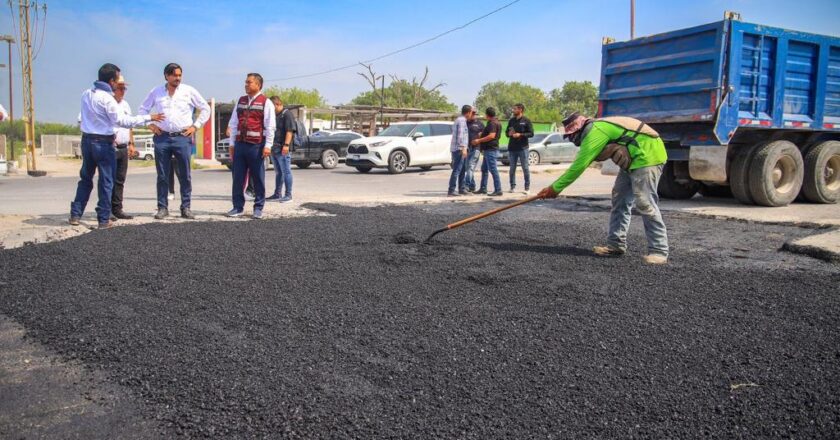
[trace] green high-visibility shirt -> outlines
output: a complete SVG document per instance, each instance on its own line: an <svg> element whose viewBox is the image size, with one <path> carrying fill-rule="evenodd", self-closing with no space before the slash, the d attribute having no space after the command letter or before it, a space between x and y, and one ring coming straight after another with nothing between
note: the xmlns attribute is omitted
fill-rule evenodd
<svg viewBox="0 0 840 440"><path fill-rule="evenodd" d="M624 129L612 123L601 121L593 122L593 127L582 140L578 154L569 168L552 185L553 189L559 193L580 177L583 173L613 139L618 139L623 133ZM640 133L636 138L639 147L631 144L628 148L632 160L630 170L663 164L667 161L667 154L661 138L654 138Z"/></svg>

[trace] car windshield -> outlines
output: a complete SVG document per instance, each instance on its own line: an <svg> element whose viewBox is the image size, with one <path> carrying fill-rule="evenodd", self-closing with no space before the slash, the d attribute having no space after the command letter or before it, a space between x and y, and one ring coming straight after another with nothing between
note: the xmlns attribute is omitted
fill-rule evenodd
<svg viewBox="0 0 840 440"><path fill-rule="evenodd" d="M539 143L543 141L548 135L549 134L535 134L529 141L529 143Z"/></svg>
<svg viewBox="0 0 840 440"><path fill-rule="evenodd" d="M406 137L413 131L416 126L415 124L396 124L390 126L381 132L378 136L404 137Z"/></svg>

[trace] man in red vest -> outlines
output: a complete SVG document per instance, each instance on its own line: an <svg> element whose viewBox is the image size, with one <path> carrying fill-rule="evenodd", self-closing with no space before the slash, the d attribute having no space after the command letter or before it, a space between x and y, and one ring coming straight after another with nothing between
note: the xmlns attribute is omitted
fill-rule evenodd
<svg viewBox="0 0 840 440"><path fill-rule="evenodd" d="M234 147L232 148L233 172L232 199L233 209L226 214L229 218L243 216L245 200L243 192L246 177L249 173L255 193L253 219L261 219L265 198L265 174L264 159L270 155L276 126L273 103L262 94L263 78L259 73L248 73L245 83L246 95L240 97L230 119L229 126Z"/></svg>

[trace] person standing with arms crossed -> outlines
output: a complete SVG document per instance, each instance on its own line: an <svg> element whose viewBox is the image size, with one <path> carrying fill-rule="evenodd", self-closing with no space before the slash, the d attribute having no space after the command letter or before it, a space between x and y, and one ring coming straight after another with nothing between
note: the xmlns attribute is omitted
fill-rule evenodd
<svg viewBox="0 0 840 440"><path fill-rule="evenodd" d="M71 205L69 224L75 226L79 224L93 187L92 179L95 173L99 171L98 188L99 201L96 208L99 228L108 228L112 226L110 219L114 172L116 157L114 145L114 127L132 128L146 124L151 121L159 122L164 120L165 116L161 114L130 116L123 114L112 94L121 70L114 64L106 63L98 70L98 80L94 82L93 88L84 91L81 100L80 125L82 136L81 148L82 154L82 164L75 197Z"/></svg>
<svg viewBox="0 0 840 440"><path fill-rule="evenodd" d="M481 134L485 127L483 123L478 119L475 107L473 107L471 112L467 119L469 145L467 161L465 165L465 182L468 192L472 193L476 191L476 186L475 172L480 158L481 152L477 144L473 144L473 141L481 136Z"/></svg>
<svg viewBox="0 0 840 440"><path fill-rule="evenodd" d="M509 120L506 132L510 140L508 145L510 165L509 171L510 187L510 192L514 192L516 187L515 174L518 160L522 168L524 176L524 194L529 194L530 188L529 153L529 138L533 137L534 133L533 127L531 121L524 116L525 106L520 103L513 106L513 117Z"/></svg>
<svg viewBox="0 0 840 440"><path fill-rule="evenodd" d="M452 168L452 172L450 177L447 196L454 197L467 194L465 183L466 183L465 169L468 153L469 137L467 123L467 117L473 110L471 105L464 105L461 109L461 115L454 122L450 147ZM456 185L459 193L456 193Z"/></svg>
<svg viewBox="0 0 840 440"><path fill-rule="evenodd" d="M126 214L123 209L123 199L124 185L126 180L128 164L129 159L134 155L135 149L133 138L133 130L119 127L115 127L115 135L116 163L114 175L114 184L112 196L112 203L111 220L115 220L122 219L126 220L133 219L133 216ZM121 74L118 78L116 88L114 88L114 97L118 104L120 110L127 116L131 116L131 108L127 101L124 99L127 88L127 84L124 77Z"/></svg>
<svg viewBox="0 0 840 440"><path fill-rule="evenodd" d="M262 219L265 200L265 170L264 159L270 155L275 131L274 104L261 93L263 78L259 73L248 73L244 84L246 94L240 97L230 119L229 125L234 146L232 151L233 169L232 197L233 207L226 215L230 217L243 216L245 200L243 191L247 175L253 184L255 193L253 219Z"/></svg>
<svg viewBox="0 0 840 440"><path fill-rule="evenodd" d="M297 126L295 118L291 111L285 108L282 99L277 96L272 96L270 99L274 105L274 109L276 121L276 130L274 134L274 143L272 151L272 158L275 169L275 188L274 193L266 200L278 200L282 203L288 202L292 200L292 191L293 179L291 169L291 147L293 143L293 138L297 130ZM285 185L285 194L281 195Z"/></svg>
<svg viewBox="0 0 840 440"><path fill-rule="evenodd" d="M191 194L191 185L190 162L193 144L192 135L210 118L210 106L195 88L182 83L182 67L175 63L170 63L164 67L165 84L152 89L140 107L138 113L142 115L154 111L162 113L167 117L164 121L149 125L149 129L154 133L155 157L157 172L157 212L153 218L162 219L168 216L168 177L172 165L170 157L174 156L177 163L179 181L181 193L181 217L188 219L196 218L190 210ZM199 109L199 116L193 120L195 109Z"/></svg>

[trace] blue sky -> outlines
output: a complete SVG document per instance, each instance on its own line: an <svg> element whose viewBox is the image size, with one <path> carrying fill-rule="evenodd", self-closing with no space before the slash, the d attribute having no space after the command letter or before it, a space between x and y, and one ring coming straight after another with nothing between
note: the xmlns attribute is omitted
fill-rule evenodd
<svg viewBox="0 0 840 440"><path fill-rule="evenodd" d="M195 86L207 98L228 101L240 96L245 73L256 70L269 80L314 72L370 58L414 43L461 24L505 4L509 0L466 1L462 0L386 1L376 0L240 1L149 1L49 0L45 45L35 63L35 102L38 121L74 122L78 112L80 92L90 85L103 61L119 64L131 85L126 99L135 109L151 88L163 82L162 67L172 60L184 66L184 82ZM629 37L629 0L521 0L518 4L469 27L424 46L375 63L375 71L409 78L422 74L425 65L430 68L430 83L446 82L443 92L456 104L471 103L481 85L494 80L521 81L549 90L569 80L599 80L601 37L610 35L621 41ZM725 9L741 12L743 20L816 33L840 35L840 0L717 0L695 1L637 0L636 35L647 35L720 20ZM319 89L331 104L346 103L368 86L354 69L317 77L269 84ZM20 116L20 67L16 55L13 59L16 115ZM13 33L10 11L4 7L0 19L0 33ZM7 73L0 71L0 103L8 104Z"/></svg>

